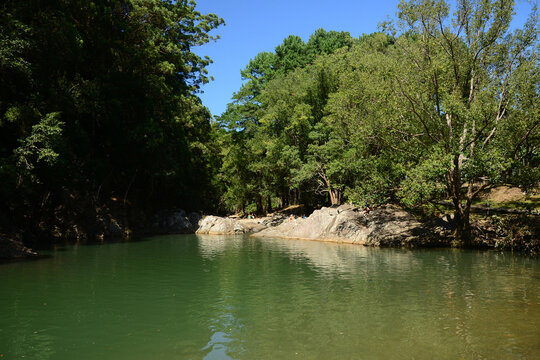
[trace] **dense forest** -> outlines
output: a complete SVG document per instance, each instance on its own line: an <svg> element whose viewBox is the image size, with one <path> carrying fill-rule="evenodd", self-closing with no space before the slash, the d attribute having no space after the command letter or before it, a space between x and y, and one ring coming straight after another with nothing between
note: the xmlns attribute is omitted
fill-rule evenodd
<svg viewBox="0 0 540 360"><path fill-rule="evenodd" d="M380 31L353 39L348 32L316 30L306 42L296 35L289 36L271 52L257 53L241 72L244 82L223 114L214 120L196 95L209 79L206 67L212 60L195 55L191 48L215 39L209 33L225 22L216 15L197 13L195 1L31 1L7 1L0 9L0 233L23 233L29 238L71 237L83 232L91 237L100 232L96 224L112 214L126 224L139 224L159 210L173 208L224 213L265 213L292 204L303 204L307 209L350 202L355 204L393 202L411 209L441 198L452 201L456 222L456 237L463 246L471 242L470 216L472 201L484 191L505 183L528 191L536 188L540 180L540 81L538 23L536 6L522 29L510 30L514 7L513 1L461 0L451 6L443 1L403 0L394 20L381 24Z"/></svg>
<svg viewBox="0 0 540 360"><path fill-rule="evenodd" d="M195 10L195 3L190 1L75 1L71 0L35 1L6 1L0 8L1 33L0 80L0 223L5 232L23 229L27 233L40 236L100 232L94 225L112 213L126 221L139 221L148 213L171 206L196 207L211 207L219 195L211 191L213 179L211 117L195 93L209 79L205 68L211 60L194 55L190 48L213 40L208 32L224 22L215 15L202 15Z"/></svg>

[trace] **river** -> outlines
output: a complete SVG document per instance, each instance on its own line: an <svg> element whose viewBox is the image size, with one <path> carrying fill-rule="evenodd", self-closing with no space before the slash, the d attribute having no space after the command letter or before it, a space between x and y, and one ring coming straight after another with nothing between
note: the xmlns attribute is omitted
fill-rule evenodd
<svg viewBox="0 0 540 360"><path fill-rule="evenodd" d="M217 236L174 235L149 238L135 242L63 247L49 253L50 257L34 261L0 264L0 360L27 359L81 360L88 359L460 359L540 359L540 260L506 252L456 250L452 249L422 250L384 249L310 241Z"/></svg>

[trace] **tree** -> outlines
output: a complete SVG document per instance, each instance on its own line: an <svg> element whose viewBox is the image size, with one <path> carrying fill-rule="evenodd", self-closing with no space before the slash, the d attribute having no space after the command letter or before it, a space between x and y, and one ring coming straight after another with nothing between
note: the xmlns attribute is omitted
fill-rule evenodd
<svg viewBox="0 0 540 360"><path fill-rule="evenodd" d="M211 181L209 169L211 132L210 115L196 95L200 85L208 81L206 68L211 59L196 56L190 48L213 40L209 32L224 22L214 14L204 15L196 11L194 1L141 0L88 2L84 1L34 1L9 1L0 7L2 26L0 30L0 176L3 186L0 195L0 213L9 214L12 223L27 227L35 225L45 232L56 226L72 222L76 211L91 219L96 208L117 204L125 213L154 210L159 207L180 206L188 208L198 204L198 193L208 194Z"/></svg>
<svg viewBox="0 0 540 360"><path fill-rule="evenodd" d="M337 72L339 79L337 90L329 96L328 104L325 108L326 115L324 121L332 132L332 137L343 142L342 161L346 166L348 175L344 184L344 196L347 201L359 204L382 202L391 196L397 180L401 176L400 165L401 160L395 153L394 143L387 136L391 130L393 117L392 98L389 91L390 85L382 74L381 64L385 62L387 54L392 47L392 38L380 32L360 37L359 42L346 53Z"/></svg>
<svg viewBox="0 0 540 360"><path fill-rule="evenodd" d="M466 245L471 245L470 211L473 200L481 191L508 181L507 175L516 172L515 163L504 148L507 141L514 136L515 153L531 153L522 149L526 141L533 140L538 118L532 121L531 103L523 104L518 89L528 89L527 101L538 104L538 83L534 84L535 78L526 79L522 73L537 67L537 37L538 33L536 9L532 13L525 28L510 34L508 30L512 17L513 1L483 1L459 0L454 18L449 17L450 6L443 1L414 1L400 3L397 24L403 34L396 40L395 52L389 59L387 77L392 80L397 123L400 129L400 136L393 139L396 144L404 143L419 156L418 160L408 166L400 194L406 203L411 204L431 199L445 191L454 204L457 242Z"/></svg>
<svg viewBox="0 0 540 360"><path fill-rule="evenodd" d="M301 188L308 185L295 174L306 156L312 126L322 118L330 89L325 88L328 84L325 72L321 70L318 75L299 71L314 62L316 57L322 54L328 55L345 46L352 46L353 41L349 34L344 32L327 32L320 28L310 38L306 45L299 36L289 36L276 48L274 53L263 52L258 54L241 72L242 78L246 81L234 96L226 111L219 119L225 129L243 134L232 135L235 141L230 143L236 150L227 152L223 160L228 173L243 174L247 176L229 178L225 196L237 211L240 204L245 207L245 202L255 202L259 211L271 207L271 197L278 197L282 205L296 203L300 200ZM245 190L241 202L232 201L239 188ZM319 86L314 86L308 76L320 78ZM244 162L236 160L236 154L244 153Z"/></svg>
<svg viewBox="0 0 540 360"><path fill-rule="evenodd" d="M322 28L319 28L311 35L306 45L310 63L319 55L328 55L333 53L337 50L345 47L350 49L356 41L351 37L349 32L326 31Z"/></svg>

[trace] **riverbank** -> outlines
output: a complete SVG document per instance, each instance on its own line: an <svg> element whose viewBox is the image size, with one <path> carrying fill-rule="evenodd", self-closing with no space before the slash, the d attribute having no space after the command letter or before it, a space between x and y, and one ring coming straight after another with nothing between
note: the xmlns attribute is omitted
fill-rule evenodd
<svg viewBox="0 0 540 360"><path fill-rule="evenodd" d="M196 234L229 234L248 233L253 236L292 239L301 239L354 244L369 246L390 246L394 247L439 246L449 242L452 231L452 224L444 219L427 224L418 220L412 215L393 205L385 205L374 209L368 214L364 210L352 205L344 205L337 207L324 207L315 211L308 217L288 216L281 216L277 218L264 218L252 220L236 220L211 216L202 219ZM256 227L252 224L257 221Z"/></svg>
<svg viewBox="0 0 540 360"><path fill-rule="evenodd" d="M201 234L248 234L252 236L270 238L301 239L384 247L454 247L454 232L455 226L452 215L448 214L420 219L409 212L395 205L387 204L375 208L367 215L363 209L350 205L344 205L337 207L324 207L315 211L308 217L278 215L254 219L236 219L207 216L202 219L196 233ZM471 222L474 239L473 246L477 248L519 251L528 254L540 254L540 227L537 216L519 215L491 215L489 216L476 216Z"/></svg>
<svg viewBox="0 0 540 360"><path fill-rule="evenodd" d="M204 216L194 212L188 213L180 209L165 211L158 213L145 222L133 228L116 221L107 221L112 226L103 226L103 231L99 233L96 239L104 241L110 238L126 238L156 234L198 234L225 235L242 234L265 238L299 239L384 247L453 247L454 222L451 215L421 219L396 205L386 204L375 208L367 214L364 209L349 205L342 205L338 207L324 207L305 217L282 213L276 213L270 216L244 219L236 217ZM471 222L475 239L474 246L479 248L521 251L528 254L540 254L540 226L535 216L517 215L499 216L501 215L477 217ZM4 236L0 236L0 258L11 258L37 256L36 252L27 247L20 241Z"/></svg>

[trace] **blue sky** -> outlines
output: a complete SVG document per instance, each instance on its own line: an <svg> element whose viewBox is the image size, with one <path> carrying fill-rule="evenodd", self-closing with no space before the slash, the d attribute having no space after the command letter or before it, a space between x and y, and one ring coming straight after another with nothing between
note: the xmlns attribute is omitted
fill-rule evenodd
<svg viewBox="0 0 540 360"><path fill-rule="evenodd" d="M200 96L204 105L208 107L213 115L222 115L234 92L240 88L242 82L240 72L260 51L272 52L288 35L299 35L305 42L317 28L323 28L328 31L348 31L354 37L375 32L379 22L386 20L388 16L394 17L399 0L380 0L376 1L348 0L227 0L196 0L197 5L196 9L203 14L214 13L223 18L227 24L213 31L211 35L220 35L220 40L193 49L198 55L207 55L215 62L208 67L209 75L214 76L215 80L203 86ZM522 0L517 0L518 10L515 23L523 23L532 6Z"/></svg>

